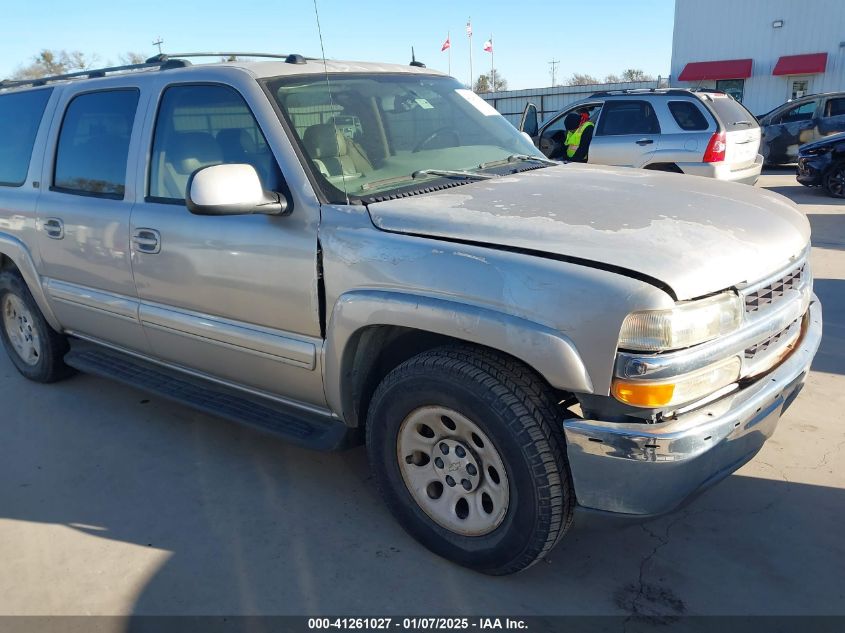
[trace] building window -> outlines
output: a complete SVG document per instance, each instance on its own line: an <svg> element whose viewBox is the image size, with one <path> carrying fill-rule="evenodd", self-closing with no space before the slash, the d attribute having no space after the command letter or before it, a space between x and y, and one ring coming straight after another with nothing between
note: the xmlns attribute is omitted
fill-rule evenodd
<svg viewBox="0 0 845 633"><path fill-rule="evenodd" d="M728 94L738 101L742 103L744 90L744 79L723 79L716 81L716 89Z"/></svg>

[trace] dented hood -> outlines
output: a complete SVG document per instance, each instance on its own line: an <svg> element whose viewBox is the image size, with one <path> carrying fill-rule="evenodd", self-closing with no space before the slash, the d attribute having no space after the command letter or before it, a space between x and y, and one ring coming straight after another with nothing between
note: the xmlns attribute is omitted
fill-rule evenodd
<svg viewBox="0 0 845 633"><path fill-rule="evenodd" d="M801 252L810 239L809 223L790 200L762 189L697 177L630 169L568 164L472 183L439 192L370 204L368 208L374 225L383 230L545 253L603 267L626 269L659 281L671 288L678 299L690 299L769 275Z"/></svg>

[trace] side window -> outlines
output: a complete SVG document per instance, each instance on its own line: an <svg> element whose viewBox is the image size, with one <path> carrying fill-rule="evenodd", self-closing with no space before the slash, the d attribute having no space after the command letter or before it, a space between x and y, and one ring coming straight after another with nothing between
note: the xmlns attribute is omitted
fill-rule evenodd
<svg viewBox="0 0 845 633"><path fill-rule="evenodd" d="M832 98L827 100L823 116L826 118L841 116L845 116L845 98Z"/></svg>
<svg viewBox="0 0 845 633"><path fill-rule="evenodd" d="M278 190L281 182L281 174L272 152L251 111L241 95L231 87L220 85L178 85L167 88L162 96L157 117L151 155L148 194L150 198L184 202L189 177L197 170L207 166L226 163L243 163L252 165L258 173L263 186L266 190Z"/></svg>
<svg viewBox="0 0 845 633"><path fill-rule="evenodd" d="M790 109L782 115L780 123L787 123L810 120L815 113L818 105L818 100L813 100Z"/></svg>
<svg viewBox="0 0 845 633"><path fill-rule="evenodd" d="M602 115L598 123L597 135L611 136L615 135L656 134L660 133L660 126L656 115L650 103L645 101L625 100L613 100L605 103Z"/></svg>
<svg viewBox="0 0 845 633"><path fill-rule="evenodd" d="M121 89L82 94L72 99L65 112L57 146L53 189L70 193L120 199L124 196L129 144L140 92L135 89Z"/></svg>
<svg viewBox="0 0 845 633"><path fill-rule="evenodd" d="M687 101L670 101L668 104L669 109L675 121L682 130L689 131L700 131L709 129L709 125L707 120L701 111L693 102Z"/></svg>
<svg viewBox="0 0 845 633"><path fill-rule="evenodd" d="M37 132L52 89L39 90L7 94L0 96L0 186L22 186L25 181Z"/></svg>

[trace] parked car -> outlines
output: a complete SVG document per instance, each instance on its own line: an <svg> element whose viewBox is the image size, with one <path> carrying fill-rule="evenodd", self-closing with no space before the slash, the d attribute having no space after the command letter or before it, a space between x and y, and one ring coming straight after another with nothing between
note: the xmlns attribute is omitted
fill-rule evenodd
<svg viewBox="0 0 845 633"><path fill-rule="evenodd" d="M0 86L0 219L16 219L0 229L0 339L20 374L43 384L67 377L71 368L115 379L320 450L365 443L375 480L397 520L432 552L491 575L517 572L543 558L567 530L578 508L641 516L667 512L740 466L760 449L801 387L821 337L821 308L811 289L808 222L790 201L774 193L714 181L627 169L566 166L548 160L495 110L453 78L416 66L314 60L294 54L282 60L189 65L186 59L159 56L144 64Z"/></svg>
<svg viewBox="0 0 845 633"><path fill-rule="evenodd" d="M596 128L589 149L588 163L632 167L702 176L754 185L760 174L763 162L759 154L760 130L755 118L738 102L724 92L671 89L600 92L570 105L541 125L537 124L537 110L535 104L528 104L520 126L547 157L562 158L565 135L564 120L568 113L588 113Z"/></svg>
<svg viewBox="0 0 845 633"><path fill-rule="evenodd" d="M845 198L845 133L830 136L822 140L804 145L800 148L798 156L798 182L804 185L813 187L820 186L830 195L837 198Z"/></svg>
<svg viewBox="0 0 845 633"><path fill-rule="evenodd" d="M800 146L834 134L845 132L845 92L809 95L790 101L761 116L759 120L763 131L761 150L766 164L783 164L796 162Z"/></svg>

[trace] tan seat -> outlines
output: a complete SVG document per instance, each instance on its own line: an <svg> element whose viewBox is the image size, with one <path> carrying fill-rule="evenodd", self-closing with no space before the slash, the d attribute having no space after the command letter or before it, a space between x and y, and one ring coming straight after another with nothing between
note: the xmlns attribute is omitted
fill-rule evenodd
<svg viewBox="0 0 845 633"><path fill-rule="evenodd" d="M163 185L166 192L166 197L181 199L185 199L188 180L195 171L203 167L223 163L223 153L219 144L211 134L206 132L184 132L175 134L167 145L164 158Z"/></svg>
<svg viewBox="0 0 845 633"><path fill-rule="evenodd" d="M330 177L339 176L357 176L372 171L373 167L363 152L354 141L347 138L331 124L319 124L306 128L303 138L303 142L310 157L325 175Z"/></svg>

